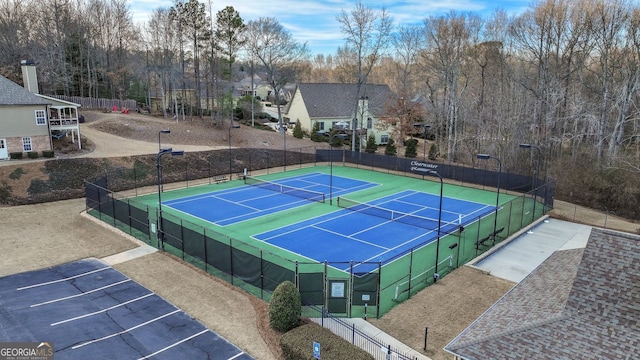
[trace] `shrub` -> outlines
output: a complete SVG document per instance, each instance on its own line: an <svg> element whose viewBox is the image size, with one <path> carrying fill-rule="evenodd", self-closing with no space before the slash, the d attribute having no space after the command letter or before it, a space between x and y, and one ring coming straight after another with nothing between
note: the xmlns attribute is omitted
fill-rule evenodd
<svg viewBox="0 0 640 360"><path fill-rule="evenodd" d="M320 127L319 122L314 122L314 124L311 131L310 138L312 141L317 142L323 141L323 139L322 135L318 134L320 131Z"/></svg>
<svg viewBox="0 0 640 360"><path fill-rule="evenodd" d="M26 172L20 167L17 168L9 174L9 178L13 180L17 180Z"/></svg>
<svg viewBox="0 0 640 360"><path fill-rule="evenodd" d="M368 137L365 148L365 152L370 153L375 153L377 150L377 146L375 138L376 137L372 134Z"/></svg>
<svg viewBox="0 0 640 360"><path fill-rule="evenodd" d="M395 140L394 142L393 138L389 138L389 140L385 148L385 155L390 156L395 156L397 153L397 149L395 145Z"/></svg>
<svg viewBox="0 0 640 360"><path fill-rule="evenodd" d="M436 159L438 152L438 148L436 144L434 142L430 147L428 157L431 160L436 160Z"/></svg>
<svg viewBox="0 0 640 360"><path fill-rule="evenodd" d="M406 148L405 149L405 156L411 158L413 158L417 156L417 146L418 140L416 139L410 139L405 141Z"/></svg>
<svg viewBox="0 0 640 360"><path fill-rule="evenodd" d="M312 350L313 342L318 342L321 347L321 359L326 360L341 360L345 359L354 360L373 360L373 356L338 336L314 323L310 323L299 327L288 332L281 337L280 344L283 351L283 355L286 360L313 360Z"/></svg>
<svg viewBox="0 0 640 360"><path fill-rule="evenodd" d="M40 179L32 179L32 180L28 189L27 190L28 193L32 195L37 194L42 194L51 191L51 187L48 182L45 181Z"/></svg>
<svg viewBox="0 0 640 360"><path fill-rule="evenodd" d="M33 159L39 158L38 157L38 152L34 151L31 151L27 153L28 157L28 158Z"/></svg>
<svg viewBox="0 0 640 360"><path fill-rule="evenodd" d="M10 154L10 158L13 159L22 159L23 157L23 153L21 152L11 152Z"/></svg>
<svg viewBox="0 0 640 360"><path fill-rule="evenodd" d="M52 150L46 150L42 151L42 156L46 158L53 158L54 156L54 151Z"/></svg>
<svg viewBox="0 0 640 360"><path fill-rule="evenodd" d="M293 135L295 138L302 139L304 136L304 134L302 130L300 121L298 120L297 120L294 127L293 131Z"/></svg>
<svg viewBox="0 0 640 360"><path fill-rule="evenodd" d="M301 299L299 291L291 281L285 281L278 285L274 291L269 306L269 323L272 328L281 332L286 332L298 326L301 313Z"/></svg>
<svg viewBox="0 0 640 360"><path fill-rule="evenodd" d="M10 186L8 185L6 181L2 180L0 184L0 204L10 204L11 194L12 196L12 190Z"/></svg>

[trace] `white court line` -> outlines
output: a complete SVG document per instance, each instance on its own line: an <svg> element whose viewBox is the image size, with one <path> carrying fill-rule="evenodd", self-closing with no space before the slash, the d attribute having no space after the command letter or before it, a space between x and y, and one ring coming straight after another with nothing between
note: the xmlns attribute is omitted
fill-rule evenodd
<svg viewBox="0 0 640 360"><path fill-rule="evenodd" d="M495 206L487 205L484 206L484 207L477 209L477 210L470 213L464 215L463 218L469 217L473 214L479 212L488 208L493 208L492 212L495 211ZM498 206L498 210L502 209L501 205L499 208ZM485 214L486 217L489 214ZM471 217L472 219L476 217Z"/></svg>
<svg viewBox="0 0 640 360"><path fill-rule="evenodd" d="M314 228L325 232L333 234L338 235L343 238L346 238L352 241L353 241L376 247L387 250L389 249L380 245L368 242L351 236L345 236L345 234L318 227L314 225L311 225L310 228Z"/></svg>
<svg viewBox="0 0 640 360"><path fill-rule="evenodd" d="M299 206L296 204L308 204L311 202L308 200L299 200L301 201L290 202L276 206L264 209L227 218L219 220L214 224L222 226L230 225L234 225L244 221L252 220L256 218L256 216L264 216L261 214L265 213L269 215L279 211L276 209L284 208L284 210L292 209ZM232 224L220 225L220 223L226 222L233 221ZM239 218L247 218L239 221L234 221L234 220ZM253 217L248 217L248 216L256 215ZM296 206L289 207L293 205Z"/></svg>
<svg viewBox="0 0 640 360"><path fill-rule="evenodd" d="M128 304L148 297L154 295L154 293L149 293L149 294L142 296L114 306L101 310L72 318L53 323L49 326L55 326L68 322L74 321L83 318L106 312L114 309Z"/></svg>
<svg viewBox="0 0 640 360"><path fill-rule="evenodd" d="M127 279L122 281L115 283L99 288L78 294L61 298L52 300L46 302L30 305L30 307L35 307L52 303L60 301L68 300L69 299L86 295L95 292L106 289L107 288L115 286L131 281L131 279Z"/></svg>
<svg viewBox="0 0 640 360"><path fill-rule="evenodd" d="M138 360L142 360L150 358L158 354L183 343L209 331L210 330L206 329L204 330L180 341L170 345L153 353L141 358L137 359Z"/></svg>
<svg viewBox="0 0 640 360"><path fill-rule="evenodd" d="M17 291L43 286L66 281L77 278L81 277L98 272L106 270L112 268L110 267L106 267L83 273L73 276L64 278L57 280L41 283L36 284L28 286L17 288Z"/></svg>
<svg viewBox="0 0 640 360"><path fill-rule="evenodd" d="M87 345L105 340L113 337L118 336L149 324L151 323L172 315L181 311L179 309L166 314L135 326L125 330L100 338L96 339L77 345L73 346L72 349L76 349Z"/></svg>

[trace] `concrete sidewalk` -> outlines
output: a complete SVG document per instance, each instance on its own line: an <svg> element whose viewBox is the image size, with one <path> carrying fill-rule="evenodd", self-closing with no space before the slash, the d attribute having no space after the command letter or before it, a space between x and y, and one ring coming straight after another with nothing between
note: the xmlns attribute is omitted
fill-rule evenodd
<svg viewBox="0 0 640 360"><path fill-rule="evenodd" d="M360 318L339 318L339 322L332 318L315 318L309 319L338 335L350 343L362 349L370 354L377 360L395 359L404 360L432 360L429 357L413 349L379 329L364 319ZM387 352L391 346L391 354ZM376 343L381 344L377 347Z"/></svg>
<svg viewBox="0 0 640 360"><path fill-rule="evenodd" d="M555 219L545 218L518 235L508 242L486 253L478 259L472 262L469 266L478 268L488 272L492 275L515 282L519 282L527 276L551 255L556 251L569 249L584 248L590 235L591 226L573 223Z"/></svg>

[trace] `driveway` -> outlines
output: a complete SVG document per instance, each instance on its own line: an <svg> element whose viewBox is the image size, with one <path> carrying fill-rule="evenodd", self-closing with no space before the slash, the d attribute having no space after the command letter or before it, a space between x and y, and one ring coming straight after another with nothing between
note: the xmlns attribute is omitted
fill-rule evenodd
<svg viewBox="0 0 640 360"><path fill-rule="evenodd" d="M99 158L110 157L118 157L135 155L158 154L158 144L144 141L134 140L113 135L93 129L92 127L82 124L80 130L81 138L86 137L90 139L95 145L95 149L91 152L78 156L79 157ZM228 147L217 146L185 145L162 143L163 148L170 147L188 152L199 151L206 151L219 149Z"/></svg>

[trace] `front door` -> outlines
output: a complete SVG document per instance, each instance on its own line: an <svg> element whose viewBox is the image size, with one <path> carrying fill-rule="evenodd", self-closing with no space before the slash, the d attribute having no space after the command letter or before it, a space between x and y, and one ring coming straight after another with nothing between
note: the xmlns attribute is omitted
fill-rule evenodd
<svg viewBox="0 0 640 360"><path fill-rule="evenodd" d="M4 139L0 138L0 159L5 159L9 158L8 154L8 150L6 144L6 139Z"/></svg>

